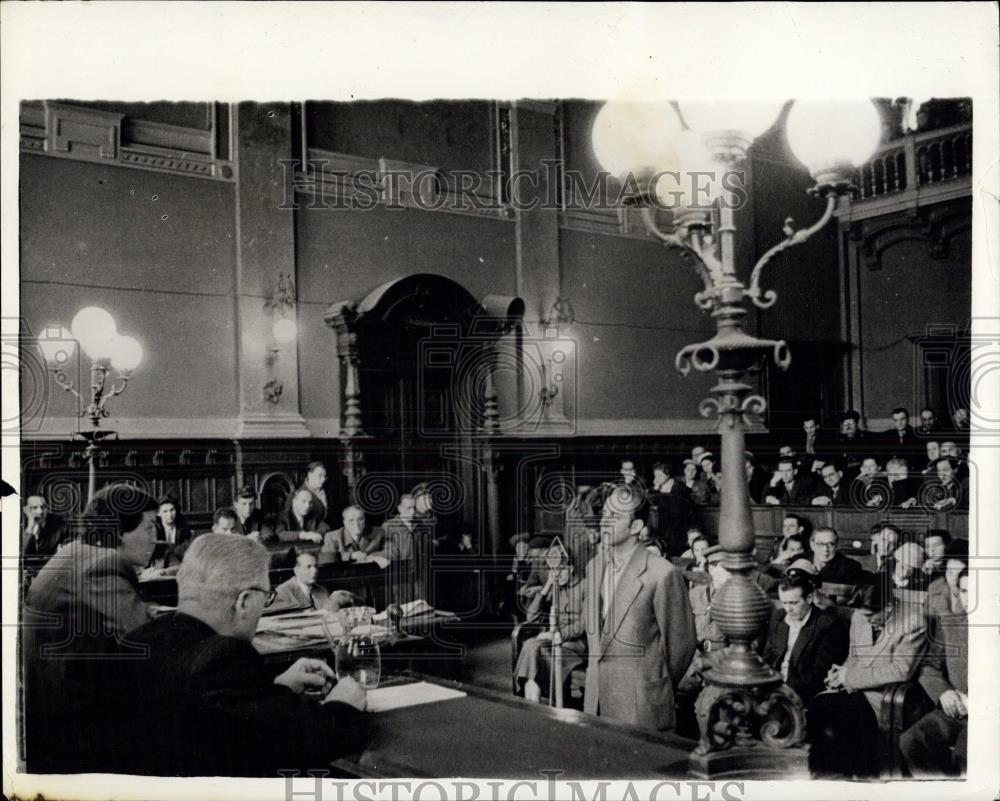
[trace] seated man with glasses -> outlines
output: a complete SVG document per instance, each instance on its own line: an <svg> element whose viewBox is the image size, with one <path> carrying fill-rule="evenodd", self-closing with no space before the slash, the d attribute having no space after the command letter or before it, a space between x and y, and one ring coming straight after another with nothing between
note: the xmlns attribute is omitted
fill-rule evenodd
<svg viewBox="0 0 1000 801"><path fill-rule="evenodd" d="M193 542L178 573L178 613L156 619L127 635L130 643L148 648L147 657L122 666L123 703L119 708L130 712L122 727L123 743L113 749L120 757L119 771L143 775L279 776L278 769L327 769L333 758L362 749L366 692L351 678L342 678L322 696L334 679L334 673L323 660L302 658L275 678L251 643L260 617L275 596L268 579L269 555L264 546L242 535L204 534ZM306 691L321 692L310 698Z"/></svg>
<svg viewBox="0 0 1000 801"><path fill-rule="evenodd" d="M828 583L850 585L854 585L865 579L865 572L860 562L846 556L838 551L839 537L835 529L826 525L816 528L810 540L810 544L813 555L813 563L817 571L817 580L819 584Z"/></svg>

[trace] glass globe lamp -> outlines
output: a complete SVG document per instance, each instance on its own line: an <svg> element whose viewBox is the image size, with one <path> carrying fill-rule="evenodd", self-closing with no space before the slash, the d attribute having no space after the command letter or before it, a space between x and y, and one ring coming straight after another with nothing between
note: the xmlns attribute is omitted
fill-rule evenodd
<svg viewBox="0 0 1000 801"><path fill-rule="evenodd" d="M857 167L865 163L877 150L882 134L881 120L875 105L869 100L857 102L796 102L788 114L787 123L788 143L796 157L807 169L820 186L850 182Z"/></svg>

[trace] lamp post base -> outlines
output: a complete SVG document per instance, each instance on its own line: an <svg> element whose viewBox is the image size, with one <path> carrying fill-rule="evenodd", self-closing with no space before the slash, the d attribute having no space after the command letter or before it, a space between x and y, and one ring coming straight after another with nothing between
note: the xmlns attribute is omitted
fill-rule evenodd
<svg viewBox="0 0 1000 801"><path fill-rule="evenodd" d="M810 776L808 766L809 747L798 747L778 750L757 743L747 747L735 747L725 751L701 755L694 753L688 759L688 770L691 775L699 779L714 781L728 779L751 780L808 780Z"/></svg>
<svg viewBox="0 0 1000 801"><path fill-rule="evenodd" d="M804 743L806 727L805 710L797 693L778 679L756 685L738 685L719 683L719 679L710 672L705 675L710 682L701 692L695 706L700 732L699 744L689 759L689 771L702 778L713 779L737 775L743 778L808 778L808 760L809 746Z"/></svg>

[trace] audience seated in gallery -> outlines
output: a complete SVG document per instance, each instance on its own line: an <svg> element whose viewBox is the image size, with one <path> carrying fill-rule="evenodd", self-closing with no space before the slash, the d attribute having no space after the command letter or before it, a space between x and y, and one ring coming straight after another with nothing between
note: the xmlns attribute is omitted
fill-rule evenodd
<svg viewBox="0 0 1000 801"><path fill-rule="evenodd" d="M385 545L383 528L369 524L364 510L359 505L348 505L342 512L342 527L324 534L323 544L318 556L320 564L343 561L364 561L375 555L384 553Z"/></svg>

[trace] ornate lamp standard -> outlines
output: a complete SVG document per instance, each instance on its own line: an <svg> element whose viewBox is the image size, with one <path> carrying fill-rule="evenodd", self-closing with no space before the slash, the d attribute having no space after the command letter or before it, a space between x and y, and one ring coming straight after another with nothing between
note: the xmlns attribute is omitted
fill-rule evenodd
<svg viewBox="0 0 1000 801"><path fill-rule="evenodd" d="M119 335L114 318L105 310L98 307L85 307L76 314L69 330L60 325L48 326L39 340L39 345L58 385L86 404L79 416L89 418L91 429L72 432L87 443L82 455L88 464L88 502L92 499L96 489L96 461L101 450L98 444L101 440L113 436L115 432L100 428L101 420L110 415L106 405L108 400L124 391L134 369L141 363L143 354L141 346L134 338ZM85 395L76 389L74 383L66 376L66 368L78 344L91 360L89 392ZM112 368L119 374L109 389L105 387Z"/></svg>
<svg viewBox="0 0 1000 801"><path fill-rule="evenodd" d="M783 370L791 363L786 342L760 339L743 331L745 297L762 309L775 304L776 293L760 289L761 270L776 253L806 241L829 221L840 197L852 193L851 175L878 147L881 129L878 112L871 103L794 104L787 118L789 144L817 182L808 192L826 200L825 212L812 227L796 230L790 217L785 223L785 238L762 255L752 269L748 287L737 275L734 248L735 225L732 204L720 195L720 178L743 162L752 140L773 125L779 110L778 104L606 104L594 122L594 150L605 169L638 187L634 201L642 206L646 227L668 246L682 250L691 260L705 287L695 295L695 303L716 320L717 332L710 340L685 346L677 355L675 365L684 376L693 369L717 372L718 382L698 409L704 417L718 417L721 440L721 467L724 478L720 501L719 539L727 554L722 564L732 576L713 597L712 616L729 643L716 667L705 672L706 685L696 704L701 740L690 760L690 771L705 778L731 774L759 778L806 771L805 717L800 698L751 648L751 641L768 619L772 605L753 579L755 540L747 484L742 479L747 415L763 413L766 403L744 379L770 357ZM671 230L661 230L653 207L666 205L674 211ZM684 131L674 109L678 109L689 127Z"/></svg>

